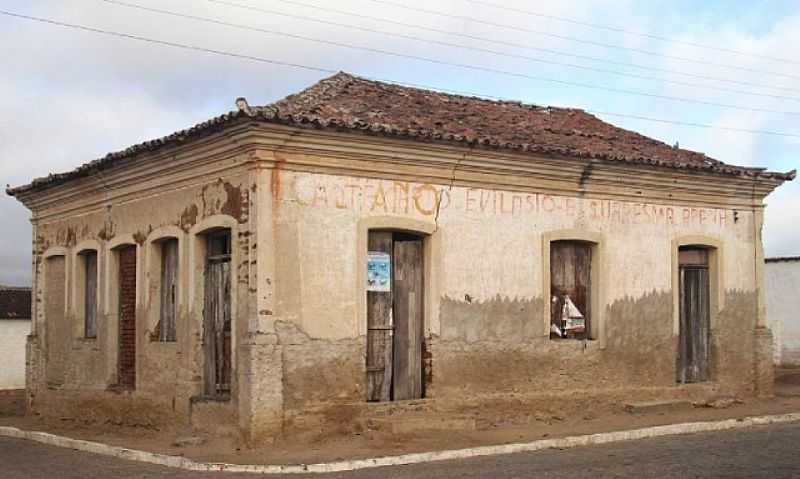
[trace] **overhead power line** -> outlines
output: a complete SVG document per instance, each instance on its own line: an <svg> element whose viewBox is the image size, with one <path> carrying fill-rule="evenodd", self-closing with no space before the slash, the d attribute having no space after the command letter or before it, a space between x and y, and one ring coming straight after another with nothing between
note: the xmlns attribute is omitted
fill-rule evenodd
<svg viewBox="0 0 800 479"><path fill-rule="evenodd" d="M108 3L155 13L239 29L296 39L327 45L399 58L408 59L433 64L512 77L598 90L621 94L685 103L696 104L745 111L786 115L793 116L800 116L800 112L768 109L674 96L646 92L573 81L534 75L490 67L455 62L417 55L392 51L371 47L317 38L285 32L244 25L211 18L181 13L113 0L101 0Z"/></svg>
<svg viewBox="0 0 800 479"><path fill-rule="evenodd" d="M566 62L557 61L467 45L423 38L360 26L289 13L221 0L207 0L211 3L223 5L261 13L295 19L386 36L448 47L457 48L510 58L526 60L532 62L555 65L636 79L662 82L695 88L702 88L717 91L800 102L800 97L756 92L716 86L712 85L668 79L588 66ZM135 5L117 0L103 0L108 3L136 7Z"/></svg>
<svg viewBox="0 0 800 479"><path fill-rule="evenodd" d="M78 24L68 23L40 17L31 16L3 10L0 10L0 14L7 16L59 26L112 36L177 48L213 54L265 63L296 68L325 73L330 74L336 73L337 70L308 66L290 62L268 59L256 56L203 47L181 43L155 39L138 35L130 34L90 27Z"/></svg>
<svg viewBox="0 0 800 479"><path fill-rule="evenodd" d="M544 32L518 26L494 22L464 15L453 14L435 10L410 6L392 0L366 0L374 3L396 7L416 12L481 24L498 28L560 39L572 42L586 44L615 50L628 51L650 56L682 61L692 63L754 73L763 74L800 80L800 76L780 72L761 70L719 63L672 55L668 55L653 51L601 42L548 32Z"/></svg>
<svg viewBox="0 0 800 479"><path fill-rule="evenodd" d="M481 0L461 0L465 2L532 16L591 28L629 35L652 39L664 42L688 46L703 49L777 62L796 64L800 64L800 61L789 59L731 49L712 45L677 39L661 35L605 25L579 20L572 18L542 13Z"/></svg>
<svg viewBox="0 0 800 479"><path fill-rule="evenodd" d="M618 66L706 80L751 87L762 88L800 93L800 89L788 87L762 84L722 77L710 76L678 70L662 68L573 53L545 48L493 38L439 29L400 21L388 18L375 16L327 7L296 0L273 0L281 3L367 20L373 21L440 34L517 48L561 56L591 61ZM248 5L244 5L222 0L208 0L209 2L252 9L256 8Z"/></svg>
<svg viewBox="0 0 800 479"><path fill-rule="evenodd" d="M255 62L330 74L338 72L332 69L277 60L251 55L204 47L188 44L161 40L143 36L102 29L78 24L63 22L46 18L31 16L8 11L0 10L0 15L46 24L141 42L155 45L164 46L191 51L217 55ZM765 135L800 138L800 134L762 130L748 129L677 121L625 114L585 110L591 113L609 115L684 126L705 128ZM477 93L445 89L433 86L372 77L362 75L365 79L399 85L425 89L493 99L501 98Z"/></svg>

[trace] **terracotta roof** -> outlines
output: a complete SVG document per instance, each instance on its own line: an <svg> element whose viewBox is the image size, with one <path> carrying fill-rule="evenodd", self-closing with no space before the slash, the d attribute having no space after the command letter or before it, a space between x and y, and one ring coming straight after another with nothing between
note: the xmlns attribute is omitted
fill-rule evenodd
<svg viewBox="0 0 800 479"><path fill-rule="evenodd" d="M239 109L163 138L139 144L84 165L73 171L37 179L28 185L6 189L12 195L43 188L89 174L94 170L110 166L116 161L169 145L175 145L219 130L230 124L247 119L303 127L355 131L376 135L392 136L419 141L439 141L483 148L616 161L673 168L708 171L727 175L758 177L768 179L793 180L796 172L783 173L769 172L764 169L733 166L708 157L701 153L674 147L631 131L614 126L580 109L545 107L509 101L499 101L456 95L363 79L346 73L339 73L317 83L309 88L270 105L251 108L243 98L236 101Z"/></svg>
<svg viewBox="0 0 800 479"><path fill-rule="evenodd" d="M31 288L27 287L12 287L0 286L0 321L5 320L31 319Z"/></svg>

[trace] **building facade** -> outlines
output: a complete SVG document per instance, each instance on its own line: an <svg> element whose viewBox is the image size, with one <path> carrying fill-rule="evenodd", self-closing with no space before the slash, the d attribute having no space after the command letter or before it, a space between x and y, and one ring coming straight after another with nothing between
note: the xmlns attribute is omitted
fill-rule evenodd
<svg viewBox="0 0 800 479"><path fill-rule="evenodd" d="M776 366L793 367L800 367L800 257L777 257L766 259L765 272L765 286L768 314L774 341L774 357Z"/></svg>
<svg viewBox="0 0 800 479"><path fill-rule="evenodd" d="M25 388L25 371L26 341L31 329L31 289L24 287L9 287L0 285L0 350L3 354L3 365L0 369L0 391L20 390Z"/></svg>
<svg viewBox="0 0 800 479"><path fill-rule="evenodd" d="M521 415L540 409L580 410L588 404L609 404L622 399L699 398L717 394L770 395L772 384L772 340L765 314L761 233L764 196L795 174L736 167L611 126L582 111L488 101L390 85L339 74L272 105L253 108L240 98L238 110L162 139L138 145L66 173L7 190L33 211L35 322L28 346L28 408L40 413L145 424L190 424L199 431L229 432L251 445L287 434L350 432L369 418L421 407L452 414L502 410Z"/></svg>

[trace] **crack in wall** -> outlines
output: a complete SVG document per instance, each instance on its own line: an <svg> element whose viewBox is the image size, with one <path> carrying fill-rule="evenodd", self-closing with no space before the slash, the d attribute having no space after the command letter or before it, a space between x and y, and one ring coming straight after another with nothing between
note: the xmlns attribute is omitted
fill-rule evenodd
<svg viewBox="0 0 800 479"><path fill-rule="evenodd" d="M452 191L456 178L456 174L457 170L461 164L466 158L467 153L463 153L461 157L457 161L454 165L452 169L451 176L447 191L448 191L448 195ZM438 231L439 227L439 218L443 196L440 192L437 198L436 211L435 210L434 221L435 225L434 229L434 233Z"/></svg>

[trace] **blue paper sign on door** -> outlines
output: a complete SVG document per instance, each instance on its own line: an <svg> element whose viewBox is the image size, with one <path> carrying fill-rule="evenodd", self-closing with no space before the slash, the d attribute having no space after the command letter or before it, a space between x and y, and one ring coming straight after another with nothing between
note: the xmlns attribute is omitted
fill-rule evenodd
<svg viewBox="0 0 800 479"><path fill-rule="evenodd" d="M367 273L367 291L384 292L391 292L391 259L389 254L384 252L368 252Z"/></svg>

